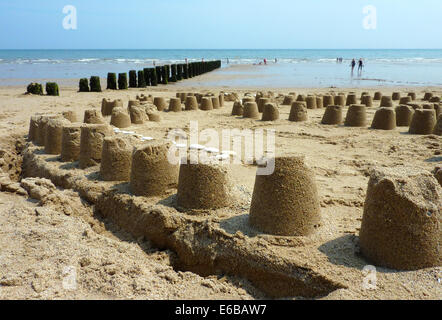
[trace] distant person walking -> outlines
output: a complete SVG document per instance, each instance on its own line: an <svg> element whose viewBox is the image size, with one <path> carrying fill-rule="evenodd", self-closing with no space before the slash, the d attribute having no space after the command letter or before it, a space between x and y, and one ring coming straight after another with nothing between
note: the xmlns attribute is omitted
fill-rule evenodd
<svg viewBox="0 0 442 320"><path fill-rule="evenodd" d="M267 65L267 61L265 57L264 60L264 64Z"/></svg>
<svg viewBox="0 0 442 320"><path fill-rule="evenodd" d="M364 65L362 58L360 60L359 58L358 67L358 73L361 74L362 74L362 72Z"/></svg>
<svg viewBox="0 0 442 320"><path fill-rule="evenodd" d="M355 59L352 59L351 66L351 72L352 76L354 73L354 69L356 65L356 63Z"/></svg>

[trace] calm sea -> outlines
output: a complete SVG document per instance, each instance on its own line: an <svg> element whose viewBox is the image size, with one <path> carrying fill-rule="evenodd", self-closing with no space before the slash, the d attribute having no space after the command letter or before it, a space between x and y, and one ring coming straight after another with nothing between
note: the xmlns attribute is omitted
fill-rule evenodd
<svg viewBox="0 0 442 320"><path fill-rule="evenodd" d="M223 76L200 85L249 87L254 86L284 87L377 86L415 86L442 85L442 50L312 50L303 50L0 50L0 77L2 85L26 83L28 79L76 79L93 75L105 77L108 72L127 72L132 69L138 70L155 65L178 63L184 63L185 59L195 61L221 59L224 67L217 72ZM362 58L365 64L362 74L355 73L351 75L350 63L352 58L358 59ZM231 67L240 64L258 65L254 68L235 68ZM259 65L267 58L267 66ZM338 57L343 59L342 63L335 62Z"/></svg>

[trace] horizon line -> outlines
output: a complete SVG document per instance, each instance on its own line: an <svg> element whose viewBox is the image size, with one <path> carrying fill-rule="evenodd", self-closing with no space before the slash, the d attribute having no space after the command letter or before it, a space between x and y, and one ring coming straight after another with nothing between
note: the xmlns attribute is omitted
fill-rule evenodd
<svg viewBox="0 0 442 320"><path fill-rule="evenodd" d="M0 48L0 50L7 50L11 51L16 50L54 50L212 50L216 51L227 50L442 50L442 48L51 48L47 49L41 48Z"/></svg>

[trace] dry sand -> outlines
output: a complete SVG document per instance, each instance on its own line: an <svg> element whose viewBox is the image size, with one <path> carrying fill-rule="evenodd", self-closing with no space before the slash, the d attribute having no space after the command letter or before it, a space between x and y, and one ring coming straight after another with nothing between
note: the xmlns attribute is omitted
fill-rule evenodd
<svg viewBox="0 0 442 320"><path fill-rule="evenodd" d="M267 296L248 281L238 277L221 275L202 277L194 273L173 270L175 255L172 251L158 251L147 241L133 238L108 221L93 216L93 208L81 199L77 192L59 190L50 197L41 196L49 187L41 187L40 199L34 200L16 193L26 193L17 185L11 184L7 191L0 194L0 299L255 299ZM207 128L276 128L276 146L278 154L285 155L303 154L315 174L320 200L323 225L320 232L310 239L320 256L338 269L342 278L354 285L330 293L325 299L440 299L442 295L441 287L442 269L438 267L408 272L398 272L378 267L376 290L362 290L362 268L369 263L358 254L358 236L370 168L374 166L389 167L402 164L419 167L431 171L442 162L442 137L409 135L404 127L389 131L369 130L378 103L367 109L367 127L355 128L339 126L325 126L320 124L325 109L308 110L309 121L294 123L287 121L291 107L279 105L280 119L271 123L231 116L232 102L225 102L225 107L216 110L162 113L162 121L135 125L127 129L154 138L165 138L171 128L188 129L190 120L198 120L200 130ZM0 150L0 166L14 181L18 181L20 174L20 149L28 132L30 117L36 113L50 113L74 110L80 120L86 109L100 109L102 98L122 99L125 105L141 93L173 98L176 92L239 92L241 96L246 92L268 91L262 88L200 88L199 83L212 78L209 74L189 81L186 86L172 85L162 87L98 93L77 93L77 86L60 86L61 97L34 96L24 95L25 87L0 87ZM362 90L371 94L378 90L384 93L415 91L421 97L426 90L435 90L441 96L442 88L402 88L328 89L301 89L291 88L272 91L285 94L294 91L298 94L356 91L358 99ZM256 166L237 167L233 175L236 187L242 190L244 201L242 210L246 215L253 190ZM73 291L62 289L63 271L66 266L75 266L78 276L78 289ZM300 248L299 255L308 260L309 252ZM235 231L238 226L233 223L225 228Z"/></svg>

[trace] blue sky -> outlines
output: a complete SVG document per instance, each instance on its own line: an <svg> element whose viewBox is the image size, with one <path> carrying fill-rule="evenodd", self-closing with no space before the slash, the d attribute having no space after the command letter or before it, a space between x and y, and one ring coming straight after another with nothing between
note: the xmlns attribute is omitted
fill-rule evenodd
<svg viewBox="0 0 442 320"><path fill-rule="evenodd" d="M290 48L442 48L442 18L442 0L312 0L308 1L286 0L137 0L0 0L0 49L136 49L163 49L172 48L193 49L204 48L208 49L257 48L267 49ZM65 16L62 11L67 4L77 7L78 30L63 30L62 22ZM377 10L377 28L373 30L363 29L363 7L373 5Z"/></svg>

